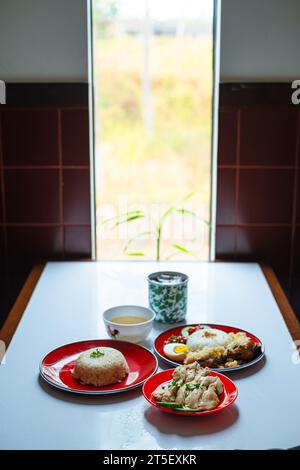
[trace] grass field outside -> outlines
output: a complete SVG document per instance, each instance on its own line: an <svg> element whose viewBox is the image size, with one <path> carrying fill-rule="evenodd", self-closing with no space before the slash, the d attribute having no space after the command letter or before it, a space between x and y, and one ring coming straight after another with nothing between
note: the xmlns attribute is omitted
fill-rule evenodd
<svg viewBox="0 0 300 470"><path fill-rule="evenodd" d="M210 202L212 63L212 36L205 34L193 37L159 36L153 35L150 40L149 57L151 85L151 100L153 119L153 129L150 134L144 126L142 85L143 69L143 42L140 37L126 34L96 37L94 48L95 83L96 93L95 107L96 115L96 177L97 245L98 258L103 259L148 259L155 259L155 245L151 229L156 227L157 221L169 206L183 207L185 211L172 213L166 222L162 236L162 258L187 259L207 259L209 250L209 227L201 219L209 220ZM116 224L114 217L129 218L137 210L144 216L133 218L127 222ZM130 250L124 251L127 242L139 233L144 233L131 242ZM174 249L175 244L187 250ZM187 212L198 213L192 216Z"/></svg>

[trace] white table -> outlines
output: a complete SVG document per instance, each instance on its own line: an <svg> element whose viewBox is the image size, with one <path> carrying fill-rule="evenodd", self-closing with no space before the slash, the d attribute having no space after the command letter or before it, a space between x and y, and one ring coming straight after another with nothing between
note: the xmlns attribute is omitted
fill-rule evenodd
<svg viewBox="0 0 300 470"><path fill-rule="evenodd" d="M300 367L292 363L292 340L275 301L259 266L255 264L211 263L191 262L187 263L117 262L53 262L47 264L7 352L6 363L0 366L0 449L249 449L286 448L300 444ZM227 324L249 330L262 339L266 347L266 361L243 372L231 374L240 392L235 404L221 413L203 418L191 418L168 415L150 406L141 395L141 389L105 397L87 397L65 393L45 384L38 376L39 361L48 351L62 344L78 340L106 337L101 315L104 309L117 304L134 304L147 305L147 273L165 269L182 271L190 275L188 322L211 322ZM151 341L164 327L157 324L146 346L151 347Z"/></svg>

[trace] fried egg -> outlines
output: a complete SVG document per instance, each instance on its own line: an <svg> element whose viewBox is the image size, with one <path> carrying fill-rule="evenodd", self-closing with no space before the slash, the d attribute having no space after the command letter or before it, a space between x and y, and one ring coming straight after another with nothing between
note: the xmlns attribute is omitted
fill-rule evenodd
<svg viewBox="0 0 300 470"><path fill-rule="evenodd" d="M180 361L184 360L189 350L188 346L184 344L180 343L169 343L164 346L163 350L166 356L170 359L176 361Z"/></svg>
<svg viewBox="0 0 300 470"><path fill-rule="evenodd" d="M221 330L207 327L197 331L193 333L188 337L187 341L187 345L190 351L196 351L201 349L207 346L209 347L226 346L230 341L230 336L225 332Z"/></svg>

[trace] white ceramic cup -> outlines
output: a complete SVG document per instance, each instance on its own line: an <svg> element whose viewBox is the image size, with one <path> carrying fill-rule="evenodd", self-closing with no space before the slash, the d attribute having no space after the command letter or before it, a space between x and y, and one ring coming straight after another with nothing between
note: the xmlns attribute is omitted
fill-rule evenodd
<svg viewBox="0 0 300 470"><path fill-rule="evenodd" d="M155 316L154 312L148 308L134 305L123 305L121 306L116 306L104 311L103 316L105 326L108 334L111 338L136 343L144 341L147 337L151 330ZM115 317L124 317L127 316L133 316L142 317L146 320L142 323L132 324L124 324L113 322L110 320Z"/></svg>

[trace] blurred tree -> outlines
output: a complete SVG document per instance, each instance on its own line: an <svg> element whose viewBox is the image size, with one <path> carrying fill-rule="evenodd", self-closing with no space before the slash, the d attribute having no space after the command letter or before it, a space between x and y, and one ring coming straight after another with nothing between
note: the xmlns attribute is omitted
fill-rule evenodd
<svg viewBox="0 0 300 470"><path fill-rule="evenodd" d="M93 18L95 26L96 33L101 37L106 37L108 34L108 29L109 27L116 17L118 13L118 0L93 0Z"/></svg>
<svg viewBox="0 0 300 470"><path fill-rule="evenodd" d="M150 75L150 51L151 29L151 22L149 10L149 4L148 0L144 0L144 7L145 11L144 22L144 41L143 64L143 77L142 86L143 106L144 124L147 136L151 136L153 133L153 115L152 92L152 85Z"/></svg>

